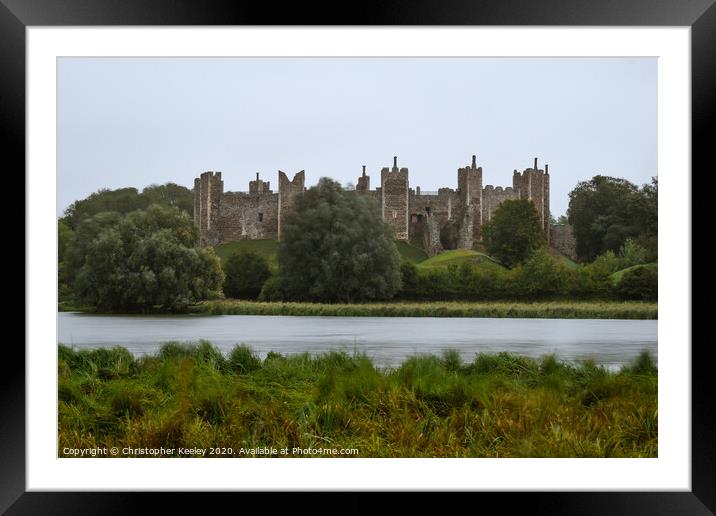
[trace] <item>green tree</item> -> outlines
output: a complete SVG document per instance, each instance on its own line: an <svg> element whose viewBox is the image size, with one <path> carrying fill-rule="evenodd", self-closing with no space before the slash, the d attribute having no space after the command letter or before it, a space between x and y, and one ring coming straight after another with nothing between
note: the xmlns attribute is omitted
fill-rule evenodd
<svg viewBox="0 0 716 516"><path fill-rule="evenodd" d="M188 214L178 209L159 205L153 205L145 210L138 210L123 216L117 213L100 213L81 223L67 253L70 285L78 300L95 307L99 311L144 311L154 308L177 311L199 300L218 295L224 278L219 261L211 248L196 248L196 228Z"/></svg>
<svg viewBox="0 0 716 516"><path fill-rule="evenodd" d="M61 219L58 222L58 261L63 262L67 253L68 247L74 236L74 232L67 223L67 222Z"/></svg>
<svg viewBox="0 0 716 516"><path fill-rule="evenodd" d="M521 295L534 299L555 297L566 294L574 287L574 274L562 262L557 260L545 249L539 249L532 254L518 270L517 281L517 287Z"/></svg>
<svg viewBox="0 0 716 516"><path fill-rule="evenodd" d="M580 182L569 195L568 219L574 230L577 254L581 259L589 261L608 250L618 252L628 237L641 238L641 245L648 245L656 252L657 220L657 197L658 183L655 177L650 185L646 185L641 189L625 179L598 175L587 181Z"/></svg>
<svg viewBox="0 0 716 516"><path fill-rule="evenodd" d="M656 267L634 267L636 268L625 271L615 289L616 296L621 299L644 300L657 300L658 294L658 272Z"/></svg>
<svg viewBox="0 0 716 516"><path fill-rule="evenodd" d="M518 200L508 200L501 203L494 213L491 220L483 226L483 238L488 252L510 268L526 260L531 253L545 244L545 236L539 219L539 215L532 201L522 199Z"/></svg>
<svg viewBox="0 0 716 516"><path fill-rule="evenodd" d="M71 204L64 212L64 219L71 228L76 230L84 220L97 214L104 212L116 212L121 214L125 214L138 209L143 209L147 207L146 200L142 198L136 188L122 188L113 190L104 188L93 193L84 199L78 200Z"/></svg>
<svg viewBox="0 0 716 516"><path fill-rule="evenodd" d="M276 291L281 291L284 297L317 301L330 301L349 302L353 301L391 298L400 288L400 257L395 244L392 228L382 220L378 205L371 197L344 191L338 183L328 178L322 178L316 186L309 189L297 200L294 212L286 217L278 247L279 279Z"/></svg>
<svg viewBox="0 0 716 516"><path fill-rule="evenodd" d="M124 215L138 209L145 209L152 204L159 204L175 207L185 211L191 216L193 215L193 194L192 190L174 183L168 183L164 185L151 185L145 188L141 193L135 188L101 189L85 198L74 202L65 211L63 219L71 229L76 229L86 219L103 212L116 212Z"/></svg>
<svg viewBox="0 0 716 516"><path fill-rule="evenodd" d="M224 266L225 279L223 289L225 296L235 298L245 298L254 299L258 297L265 282L271 274L268 262L266 258L252 251L245 250L234 253L229 257Z"/></svg>
<svg viewBox="0 0 716 516"><path fill-rule="evenodd" d="M193 216L194 194L192 190L183 186L171 182L161 185L154 184L146 187L142 190L141 196L145 199L147 205L154 204L160 204L177 207Z"/></svg>

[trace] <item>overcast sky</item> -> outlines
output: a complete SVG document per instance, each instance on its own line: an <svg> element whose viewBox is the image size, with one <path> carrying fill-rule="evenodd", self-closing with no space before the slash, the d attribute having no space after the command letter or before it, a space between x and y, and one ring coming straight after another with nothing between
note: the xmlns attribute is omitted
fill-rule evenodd
<svg viewBox="0 0 716 516"><path fill-rule="evenodd" d="M425 191L457 186L457 168L469 164L473 153L483 170L483 185L512 186L512 171L531 167L534 157L550 165L552 214L558 216L566 212L569 192L579 181L599 174L623 177L641 186L657 173L657 62L655 58L105 58L60 58L58 64L58 216L73 202L101 188L142 187L155 183L175 182L191 188L195 177L205 170L222 171L226 190L245 191L257 171L277 191L277 169L292 174L305 169L307 186L315 184L322 175L353 184L366 164L372 188L379 186L379 171L397 156L399 166L409 168L411 187L419 186Z"/></svg>

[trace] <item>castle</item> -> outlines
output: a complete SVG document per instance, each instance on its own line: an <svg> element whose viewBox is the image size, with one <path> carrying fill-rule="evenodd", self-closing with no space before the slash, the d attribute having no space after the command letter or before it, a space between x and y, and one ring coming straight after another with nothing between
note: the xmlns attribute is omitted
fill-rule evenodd
<svg viewBox="0 0 716 516"><path fill-rule="evenodd" d="M433 255L445 249L468 249L482 240L482 225L489 221L499 205L507 199L528 199L534 202L546 239L569 240L569 235L563 235L564 229L550 226L549 194L550 190L548 165L539 170L536 157L533 166L520 173L514 169L512 187L483 186L482 167L478 167L473 154L471 164L457 170L457 189L441 188L436 192L421 191L420 187L410 188L408 168L399 168L395 156L392 168L384 167L380 173L380 186L370 190L370 176L366 174L365 165L355 187L355 194L372 196L380 207L383 219L394 228L396 238L425 249L428 254ZM194 219L200 231L200 241L204 246L245 239L281 239L281 231L286 215L290 213L297 197L305 191L305 171L300 171L290 180L284 172L278 170L278 193L271 190L270 182L263 181L257 172L255 180L249 182L249 192L224 192L221 172L207 171L194 180ZM573 254L567 247L562 252Z"/></svg>

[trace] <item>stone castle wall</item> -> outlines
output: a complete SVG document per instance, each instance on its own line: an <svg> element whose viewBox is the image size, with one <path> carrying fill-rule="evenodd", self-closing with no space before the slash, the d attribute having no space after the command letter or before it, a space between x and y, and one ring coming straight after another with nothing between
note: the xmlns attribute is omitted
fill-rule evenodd
<svg viewBox="0 0 716 516"><path fill-rule="evenodd" d="M528 199L534 201L548 241L556 239L557 245L569 250L569 236L561 229L549 229L549 175L547 166L540 170L535 159L533 168L526 169L521 173L514 171L512 187L483 186L482 167L477 167L476 156L472 156L472 163L457 170L458 189L441 188L436 192L421 192L420 187L410 188L408 168L399 168L395 157L391 168L386 167L381 170L380 185L370 191L370 176L366 174L365 165L357 182L356 193L370 196L378 203L384 220L393 227L397 239L407 241L425 249L430 254L435 254L444 249L469 248L482 240L482 226L489 221L499 205L507 199ZM284 172L278 171L278 193L270 190L270 182L261 180L258 175L249 184L249 192L224 192L221 172L208 171L201 174L194 182L194 220L200 232L200 241L204 246L245 239L280 239L285 218L293 209L298 198L305 190L305 171L300 171L290 180Z"/></svg>
<svg viewBox="0 0 716 516"><path fill-rule="evenodd" d="M550 245L565 255L575 260L577 259L576 250L576 240L574 236L573 227L568 224L563 225L553 225L550 229Z"/></svg>
<svg viewBox="0 0 716 516"><path fill-rule="evenodd" d="M262 193L227 192L222 195L220 215L218 226L223 241L233 241L247 239L278 239L278 193Z"/></svg>
<svg viewBox="0 0 716 516"><path fill-rule="evenodd" d="M492 218L492 216L501 203L507 200L515 200L520 199L520 190L516 190L512 187L508 187L504 188L499 186L487 185L483 192L483 208L482 215L484 223L489 222Z"/></svg>

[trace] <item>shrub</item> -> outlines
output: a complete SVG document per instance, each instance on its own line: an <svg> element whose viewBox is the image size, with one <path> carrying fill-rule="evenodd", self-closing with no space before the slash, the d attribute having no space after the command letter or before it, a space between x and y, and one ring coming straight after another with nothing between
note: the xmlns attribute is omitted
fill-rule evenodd
<svg viewBox="0 0 716 516"><path fill-rule="evenodd" d="M647 263L649 261L649 251L644 247L631 238L627 238L620 250L620 255L622 268L630 267L635 265Z"/></svg>
<svg viewBox="0 0 716 516"><path fill-rule="evenodd" d="M625 271L615 289L615 294L619 299L630 300L657 300L658 296L658 270L654 267L636 267L636 268Z"/></svg>
<svg viewBox="0 0 716 516"><path fill-rule="evenodd" d="M420 286L420 280L418 270L415 264L407 260L403 260L400 267L401 281L402 287L400 293L401 296L405 298L413 298L417 296Z"/></svg>
<svg viewBox="0 0 716 516"><path fill-rule="evenodd" d="M602 298L611 296L613 292L613 283L610 276L622 268L622 260L611 251L607 251L596 259L591 263L579 267L576 272L574 290L574 294L581 297L598 297Z"/></svg>
<svg viewBox="0 0 716 516"><path fill-rule="evenodd" d="M553 258L544 248L534 252L520 269L517 275L517 286L522 295L531 298L547 298L562 295L571 290L574 282L573 274L565 265Z"/></svg>
<svg viewBox="0 0 716 516"><path fill-rule="evenodd" d="M284 296L281 279L277 276L270 276L264 283L258 297L258 301L280 301L284 299Z"/></svg>
<svg viewBox="0 0 716 516"><path fill-rule="evenodd" d="M231 255L224 265L224 269L225 277L223 289L225 296L235 298L252 299L256 299L259 295L265 282L270 276L270 270L268 262L266 258L252 251L242 250Z"/></svg>

